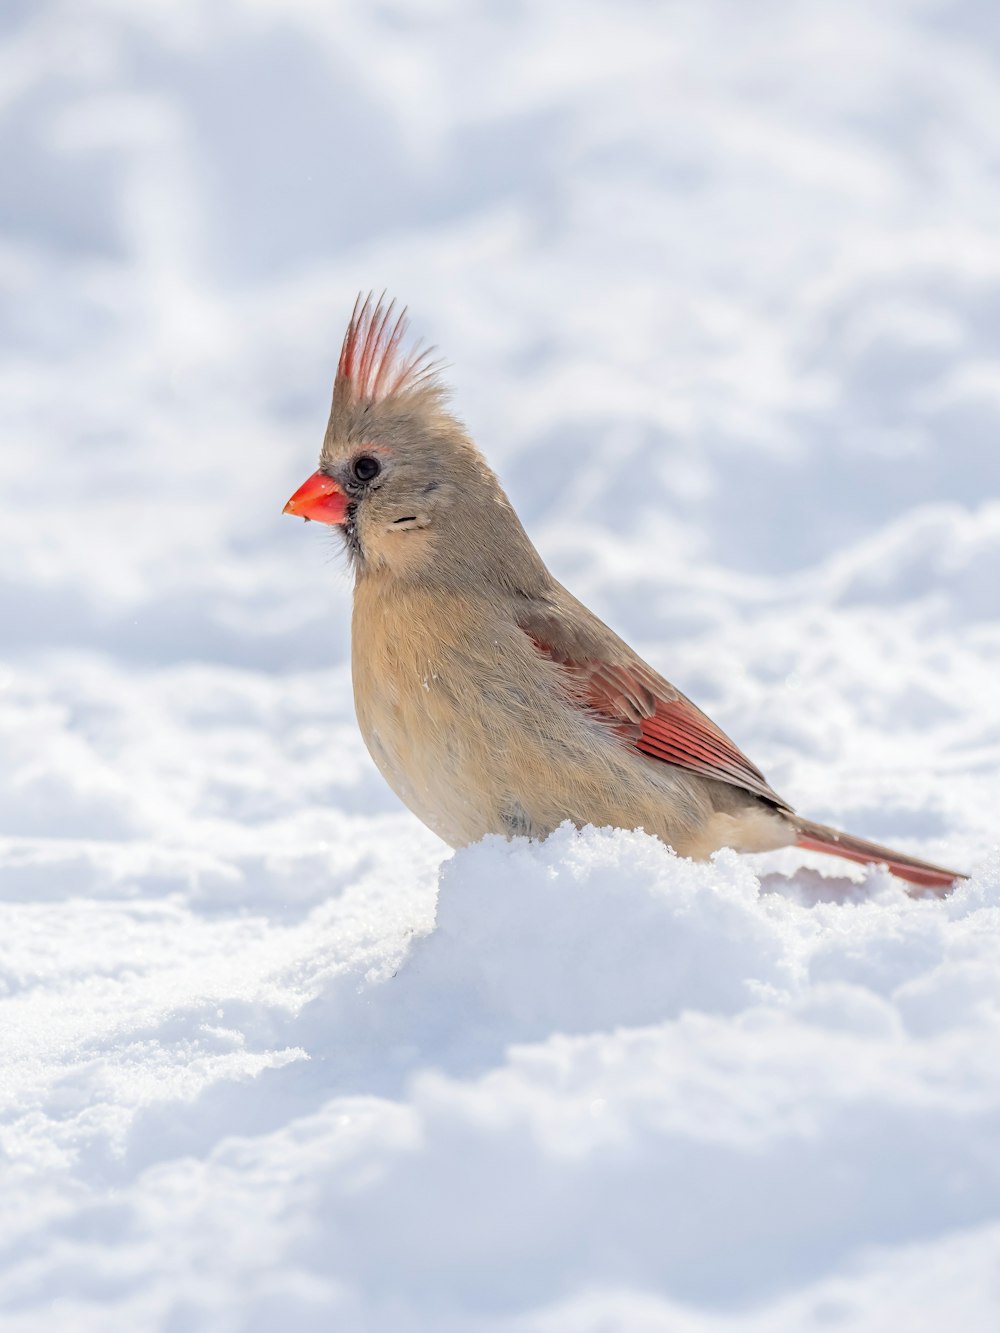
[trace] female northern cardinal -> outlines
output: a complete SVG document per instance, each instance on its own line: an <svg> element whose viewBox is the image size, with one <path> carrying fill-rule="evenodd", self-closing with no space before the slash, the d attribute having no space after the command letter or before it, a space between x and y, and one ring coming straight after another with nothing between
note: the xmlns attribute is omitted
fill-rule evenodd
<svg viewBox="0 0 1000 1333"><path fill-rule="evenodd" d="M425 351L404 352L405 314L359 296L343 343L318 471L287 501L286 512L340 527L355 570L352 659L356 713L368 750L390 786L419 818L454 847L490 834L544 836L563 822L645 829L684 855L702 859L723 846L754 852L795 845L863 862L883 862L897 875L918 887L944 889L956 873L801 818L774 792L760 772L713 722L553 578L526 534L495 474L445 404L445 392Z"/></svg>

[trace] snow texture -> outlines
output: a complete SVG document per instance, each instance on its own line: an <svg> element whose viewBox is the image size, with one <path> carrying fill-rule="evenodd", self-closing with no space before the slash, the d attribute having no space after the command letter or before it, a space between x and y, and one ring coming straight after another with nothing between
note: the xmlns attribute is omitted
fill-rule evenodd
<svg viewBox="0 0 1000 1333"><path fill-rule="evenodd" d="M687 0L683 3L246 0L7 0L0 10L0 755L0 1321L5 1333L777 1333L1000 1328L1000 175L1000 21L990 0ZM282 503L315 465L339 340L357 289L384 286L410 304L417 331L448 357L456 401L556 574L713 715L803 813L975 873L948 901L911 898L887 874L793 851L692 865L641 833L562 828L543 844L490 841L452 855L388 793L365 753L353 720L348 662L349 586L331 534L280 517Z"/></svg>

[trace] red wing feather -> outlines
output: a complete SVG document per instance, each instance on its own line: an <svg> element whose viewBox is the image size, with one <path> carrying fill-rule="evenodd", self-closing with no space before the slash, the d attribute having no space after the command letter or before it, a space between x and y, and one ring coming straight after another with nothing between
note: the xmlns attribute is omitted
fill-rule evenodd
<svg viewBox="0 0 1000 1333"><path fill-rule="evenodd" d="M614 725L614 729L641 753L746 790L786 809L785 804L768 785L762 773L704 713L658 675L640 663L626 665L591 661L577 662L565 660L548 646L535 640L537 648L572 671L580 682L582 699L590 708Z"/></svg>
<svg viewBox="0 0 1000 1333"><path fill-rule="evenodd" d="M740 787L772 800L778 799L756 766L688 700L682 697L672 702L658 702L654 714L640 723L640 737L636 743L636 748L652 757L666 760Z"/></svg>

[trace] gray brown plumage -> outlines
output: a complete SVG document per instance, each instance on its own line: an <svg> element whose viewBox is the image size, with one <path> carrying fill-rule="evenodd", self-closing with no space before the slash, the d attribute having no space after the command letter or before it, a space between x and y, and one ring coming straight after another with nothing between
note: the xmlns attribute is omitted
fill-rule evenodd
<svg viewBox="0 0 1000 1333"><path fill-rule="evenodd" d="M444 389L426 351L404 352L406 321L392 306L358 299L345 337L319 469L289 501L285 511L336 525L342 532L355 569L352 662L356 710L363 737L385 780L417 816L454 847L490 834L545 836L562 822L644 828L684 855L703 858L724 845L749 852L797 845L864 862L881 862L913 885L943 890L956 873L800 818L717 726L553 578L530 541L497 478L446 404Z"/></svg>

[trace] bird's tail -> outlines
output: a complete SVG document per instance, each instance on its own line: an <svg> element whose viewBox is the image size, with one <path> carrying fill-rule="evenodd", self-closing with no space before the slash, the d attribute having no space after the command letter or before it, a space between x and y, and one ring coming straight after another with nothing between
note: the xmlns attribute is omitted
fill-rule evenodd
<svg viewBox="0 0 1000 1333"><path fill-rule="evenodd" d="M884 863L893 874L915 886L936 891L940 894L946 893L956 881L967 878L967 876L820 824L796 817L795 822L797 834L796 845L801 848L825 853L862 863Z"/></svg>

